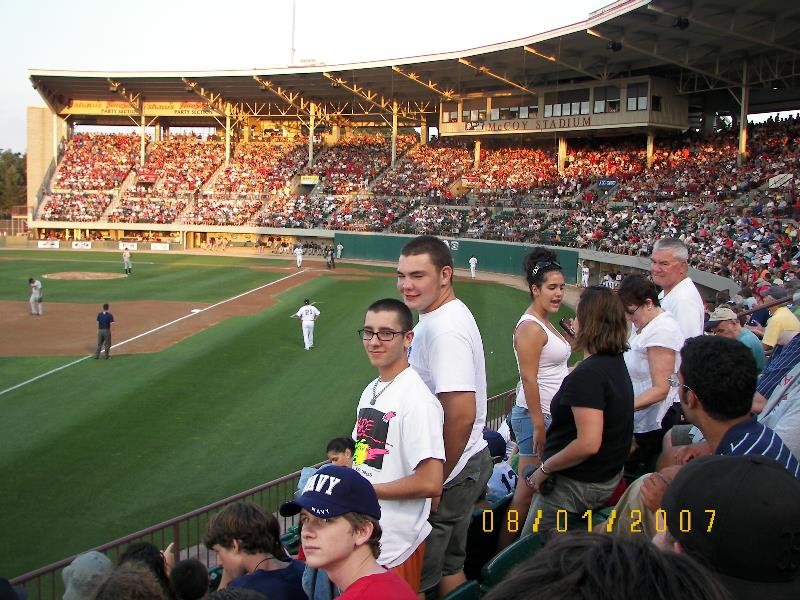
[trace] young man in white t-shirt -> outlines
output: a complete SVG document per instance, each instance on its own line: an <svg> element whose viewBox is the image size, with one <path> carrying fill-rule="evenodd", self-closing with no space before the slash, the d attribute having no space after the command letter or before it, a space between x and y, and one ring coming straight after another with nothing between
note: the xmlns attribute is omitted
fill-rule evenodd
<svg viewBox="0 0 800 600"><path fill-rule="evenodd" d="M407 243L401 251L397 269L397 287L408 307L421 313L409 354L410 364L441 403L444 411L445 482L440 502L432 504L430 522L433 529L427 540L420 590L431 593L437 586L439 595L445 595L466 581L463 571L466 548L466 539L473 506L484 490L492 471L492 463L483 434L487 407L485 363L481 336L474 318L465 304L456 298L452 285L453 263L448 246L435 236L420 236Z"/></svg>
<svg viewBox="0 0 800 600"><path fill-rule="evenodd" d="M311 304L308 298L306 298L303 305L295 314L291 315L293 319L298 317L301 321L305 350L308 350L314 346L314 340L313 335L315 322L321 313L316 307Z"/></svg>
<svg viewBox="0 0 800 600"><path fill-rule="evenodd" d="M442 430L444 417L441 405L416 372L408 365L407 352L414 337L411 311L397 299L384 299L374 303L368 308L360 334L371 364L378 369L378 377L365 388L358 403L356 424L353 431L355 441L354 468L372 483L380 500L382 537L379 564L394 570L418 592L426 539L431 529L428 520L432 497L441 495L445 454Z"/></svg>

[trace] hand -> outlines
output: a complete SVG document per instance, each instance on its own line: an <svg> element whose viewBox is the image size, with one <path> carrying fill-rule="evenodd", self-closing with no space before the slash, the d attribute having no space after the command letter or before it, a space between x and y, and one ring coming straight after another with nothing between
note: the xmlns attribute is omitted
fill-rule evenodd
<svg viewBox="0 0 800 600"><path fill-rule="evenodd" d="M706 442L702 442L679 447L674 450L675 462L678 465L684 465L699 456L710 454L710 450Z"/></svg>
<svg viewBox="0 0 800 600"><path fill-rule="evenodd" d="M546 428L543 420L538 423L534 423L533 446L533 453L540 457L544 449L546 438Z"/></svg>
<svg viewBox="0 0 800 600"><path fill-rule="evenodd" d="M546 474L540 469L542 468L538 468L525 479L526 484L530 488L535 492L539 492L541 486L550 476Z"/></svg>
<svg viewBox="0 0 800 600"><path fill-rule="evenodd" d="M660 508L663 496L669 486L682 467L680 466L673 466L665 468L658 472L652 474L644 480L640 492L642 500L646 508L652 512L654 512Z"/></svg>
<svg viewBox="0 0 800 600"><path fill-rule="evenodd" d="M431 505L430 512L433 513L438 511L438 508L441 500L441 496L436 496L431 498Z"/></svg>
<svg viewBox="0 0 800 600"><path fill-rule="evenodd" d="M172 542L161 552L164 559L165 569L167 576L169 576L171 571L175 564L175 555L174 542Z"/></svg>

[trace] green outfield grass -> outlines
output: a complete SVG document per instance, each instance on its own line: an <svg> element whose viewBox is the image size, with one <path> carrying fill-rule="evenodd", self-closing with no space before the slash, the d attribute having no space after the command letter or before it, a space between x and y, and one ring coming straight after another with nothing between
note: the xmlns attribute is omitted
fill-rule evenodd
<svg viewBox="0 0 800 600"><path fill-rule="evenodd" d="M229 319L157 354L115 355L110 362L87 360L0 397L4 428L0 441L0 478L3 482L0 563L3 576L14 576L151 525L324 459L324 446L330 438L351 433L359 392L375 376L356 334L368 303L382 297L397 297L394 278L375 270L376 275L357 281L320 277L282 293L277 304L255 315ZM283 276L248 268L272 263L266 259L136 254L133 278L99 282L45 281L46 299L97 304L98 296L111 300L150 299L218 301ZM467 281L457 283L457 294L473 309L484 339L490 395L512 388L518 379L510 340L515 322L530 300L526 293L503 286ZM53 271L121 269L119 254L85 253L2 252L13 260L0 261L0 281L16 283L0 287L0 298L26 300L26 278ZM0 390L77 358L71 357L0 358ZM315 330L315 349L304 352L299 322L289 318L306 296L316 302L322 314Z"/></svg>

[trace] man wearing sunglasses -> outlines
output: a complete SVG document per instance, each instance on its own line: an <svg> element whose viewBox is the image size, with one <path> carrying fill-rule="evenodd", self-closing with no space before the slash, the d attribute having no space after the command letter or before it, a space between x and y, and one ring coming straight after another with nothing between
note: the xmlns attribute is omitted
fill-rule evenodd
<svg viewBox="0 0 800 600"><path fill-rule="evenodd" d="M374 485L381 508L380 526L383 531L379 564L396 572L418 593L426 539L432 528L428 521L432 497L438 497L442 491L445 453L443 438L443 408L418 374L409 365L407 353L414 336L411 310L402 302L395 299L383 299L372 304L366 312L363 329L358 331L370 362L378 371L378 377L369 383L361 395L353 437L356 441L354 468Z"/></svg>

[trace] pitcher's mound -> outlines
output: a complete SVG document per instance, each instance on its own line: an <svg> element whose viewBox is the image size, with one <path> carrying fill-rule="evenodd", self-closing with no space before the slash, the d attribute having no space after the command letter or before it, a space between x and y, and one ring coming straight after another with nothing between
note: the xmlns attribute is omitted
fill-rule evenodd
<svg viewBox="0 0 800 600"><path fill-rule="evenodd" d="M45 274L44 278L48 279L67 280L103 280L123 278L127 276L125 274L101 272L61 272L57 273Z"/></svg>

